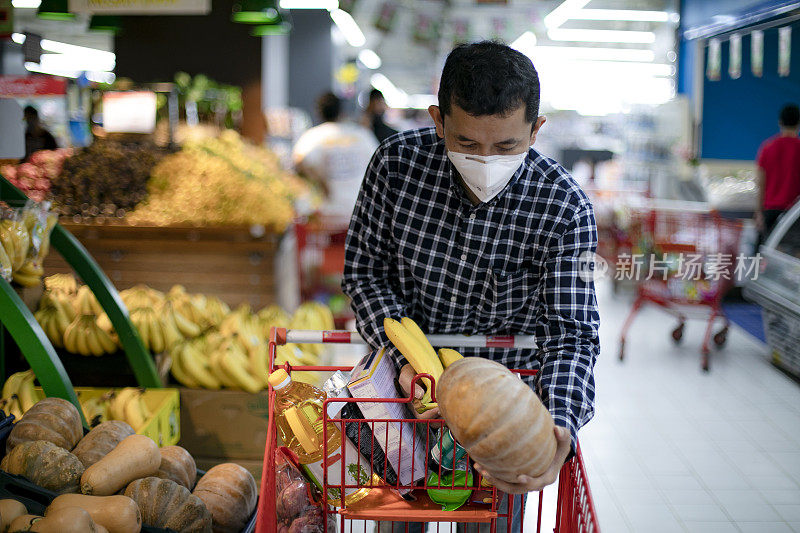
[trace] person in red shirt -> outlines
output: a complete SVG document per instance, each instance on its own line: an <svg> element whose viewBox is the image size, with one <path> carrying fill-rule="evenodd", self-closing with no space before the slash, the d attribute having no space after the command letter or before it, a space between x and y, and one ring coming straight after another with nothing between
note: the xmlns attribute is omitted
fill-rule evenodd
<svg viewBox="0 0 800 533"><path fill-rule="evenodd" d="M780 133L765 141L760 147L757 158L757 178L759 193L759 203L755 215L755 222L760 233L759 244L763 242L772 230L779 217L789 209L800 197L800 139L798 135L800 128L800 110L796 104L788 104L781 110L779 119Z"/></svg>

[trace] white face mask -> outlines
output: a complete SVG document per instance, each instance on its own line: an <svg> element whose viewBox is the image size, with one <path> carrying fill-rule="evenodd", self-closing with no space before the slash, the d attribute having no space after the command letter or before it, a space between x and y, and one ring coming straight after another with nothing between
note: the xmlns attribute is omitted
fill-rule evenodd
<svg viewBox="0 0 800 533"><path fill-rule="evenodd" d="M481 202L487 202L496 196L508 183L522 164L528 155L527 151L519 154L507 155L480 156L448 151L448 157L461 175L469 189L476 195Z"/></svg>

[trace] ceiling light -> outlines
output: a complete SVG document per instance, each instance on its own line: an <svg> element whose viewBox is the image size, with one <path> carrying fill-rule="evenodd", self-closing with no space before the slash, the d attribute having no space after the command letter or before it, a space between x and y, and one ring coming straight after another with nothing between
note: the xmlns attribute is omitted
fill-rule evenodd
<svg viewBox="0 0 800 533"><path fill-rule="evenodd" d="M69 4L68 0L42 0L38 9L37 14L38 17L46 20L56 20L58 21L71 20L75 19L75 14L69 12Z"/></svg>
<svg viewBox="0 0 800 533"><path fill-rule="evenodd" d="M81 74L85 74L90 81L109 84L113 83L117 76L112 72L95 71L65 70L61 70L45 68L39 64L30 62L24 63L24 68L30 72L39 73L70 78L78 78Z"/></svg>
<svg viewBox="0 0 800 533"><path fill-rule="evenodd" d="M581 20L629 21L654 22L667 22L669 19L669 13L661 11L627 10L615 9L581 9L571 14L570 19Z"/></svg>
<svg viewBox="0 0 800 533"><path fill-rule="evenodd" d="M348 43L352 46L358 48L362 46L366 43L366 38L356 22L350 14L340 9L336 9L330 12L330 15L334 22L343 34Z"/></svg>
<svg viewBox="0 0 800 533"><path fill-rule="evenodd" d="M377 69L381 67L382 63L381 59L373 50L369 49L362 49L358 55L358 60L366 67L370 69Z"/></svg>
<svg viewBox="0 0 800 533"><path fill-rule="evenodd" d="M11 5L15 8L37 8L41 5L41 0L13 0Z"/></svg>
<svg viewBox="0 0 800 533"><path fill-rule="evenodd" d="M645 43L649 44L655 42L656 37L654 32L582 29L569 29L558 28L548 30L548 37L554 41L593 42L626 43Z"/></svg>
<svg viewBox="0 0 800 533"><path fill-rule="evenodd" d="M371 85L382 93L388 106L394 108L406 108L408 101L408 94L398 88L384 75L380 73L376 73L371 76L370 81Z"/></svg>
<svg viewBox="0 0 800 533"><path fill-rule="evenodd" d="M42 50L55 53L71 55L93 56L108 61L115 61L116 57L114 53L98 49L70 44L51 40L43 39L41 43Z"/></svg>
<svg viewBox="0 0 800 533"><path fill-rule="evenodd" d="M580 10L588 4L590 0L566 0L547 15L543 19L545 26L549 29L560 27L563 23L570 19L575 12Z"/></svg>
<svg viewBox="0 0 800 533"><path fill-rule="evenodd" d="M18 33L13 33L12 36L12 41L16 43L17 44L22 44L24 43L26 38L24 34Z"/></svg>
<svg viewBox="0 0 800 533"><path fill-rule="evenodd" d="M241 0L233 5L231 19L233 22L245 24L267 24L276 23L280 16L275 0Z"/></svg>
<svg viewBox="0 0 800 533"><path fill-rule="evenodd" d="M542 58L578 59L604 61L621 61L650 62L655 59L655 54L652 50L638 49L612 48L602 48L574 46L551 46L541 45L533 48L532 53L523 52L534 60Z"/></svg>
<svg viewBox="0 0 800 533"><path fill-rule="evenodd" d="M324 9L330 11L337 9L339 6L338 0L280 0L280 7L283 9Z"/></svg>
<svg viewBox="0 0 800 533"><path fill-rule="evenodd" d="M39 64L41 68L56 71L110 71L114 69L115 65L115 60L109 60L90 55L62 54L55 54L49 53L41 55Z"/></svg>

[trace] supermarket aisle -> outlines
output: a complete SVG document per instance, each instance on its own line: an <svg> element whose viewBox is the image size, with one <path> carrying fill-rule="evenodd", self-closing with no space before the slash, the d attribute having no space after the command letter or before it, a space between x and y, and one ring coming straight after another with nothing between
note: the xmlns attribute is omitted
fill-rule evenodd
<svg viewBox="0 0 800 533"><path fill-rule="evenodd" d="M604 283L598 289L602 322L602 353L596 370L597 390L597 415L581 432L581 437L602 530L606 532L695 532L702 533L753 532L763 533L800 531L800 387L771 366L766 359L766 348L741 330L734 328L724 350L712 353L710 374L700 371L699 346L703 325L699 322L689 323L682 346L675 346L669 336L673 320L653 307L642 312L632 328L624 364L617 360L619 330L629 308L629 299L615 297Z"/></svg>

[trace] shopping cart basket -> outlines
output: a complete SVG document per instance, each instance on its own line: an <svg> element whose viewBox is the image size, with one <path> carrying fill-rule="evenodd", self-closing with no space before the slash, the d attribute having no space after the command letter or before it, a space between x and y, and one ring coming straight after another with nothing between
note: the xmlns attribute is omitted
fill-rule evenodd
<svg viewBox="0 0 800 533"><path fill-rule="evenodd" d="M709 369L709 348L714 324L721 320L724 326L713 335L713 343L721 348L727 340L729 322L721 307L722 298L733 285L742 227L741 221L722 218L717 212L701 207L692 208L688 203L660 204L630 211L629 230L633 253L617 257L616 276L628 276L638 281L636 298L621 331L619 358L624 359L626 335L640 309L648 302L657 305L678 319L678 324L672 331L672 339L678 344L682 339L687 318L708 319L701 349L703 371Z"/></svg>
<svg viewBox="0 0 800 533"><path fill-rule="evenodd" d="M327 470L322 481L323 501L328 501L330 491L344 494L346 489L370 488L369 494L356 503L335 508L326 507L326 514L334 517L340 532L369 531L367 523L387 524L392 532L409 532L409 523L431 523L434 531L455 531L453 523L469 523L469 531L477 531L476 523L483 523L494 533L500 524L507 524L506 531L511 532L511 517L514 512L514 500L510 498L506 509L499 508L502 495L497 489L481 486L481 476L475 476L471 484L453 482L443 485L402 485L399 480L391 486L373 484L374 456L369 462L368 482L353 485L329 483ZM600 532L580 446L575 456L562 467L557 487L555 533L587 533ZM335 402L344 403L378 402L411 404L412 398L367 399L363 398L328 398L325 402L323 425L324 457L329 458L326 433L331 422L344 436L346 424L358 424L359 441L356 447L361 450L361 424L367 424L375 440L388 439L388 424L411 423L415 437L425 435L425 472L438 469L441 480L442 466L431 464L428 450L432 443L430 429L439 429L444 423L440 420L394 419L354 419L328 418L328 405ZM257 533L273 533L277 531L276 515L275 454L277 446L277 432L274 414L275 393L270 386L268 431L259 501ZM272 371L276 346L291 343L317 343L366 344L357 333L344 331L307 331L272 328L269 345L270 369ZM498 348L536 347L532 336L486 336L428 335L432 345L439 346ZM460 488L474 491L469 503L455 511L445 511L429 499L424 489ZM330 372L351 371L352 367L293 367L286 363L283 367L289 372L305 370ZM529 495L538 498L536 533L542 532L543 492ZM398 496L397 490L423 489L414 491L417 500L410 502ZM435 381L429 374L420 374L413 379L428 378L435 385ZM343 480L346 460L343 456L340 460ZM534 375L536 371L516 370L520 374ZM524 509L523 505L520 531L524 528ZM451 470L457 470L455 454ZM386 435L376 424L386 426ZM336 453L346 453L343 445ZM329 532L327 519L325 527Z"/></svg>

